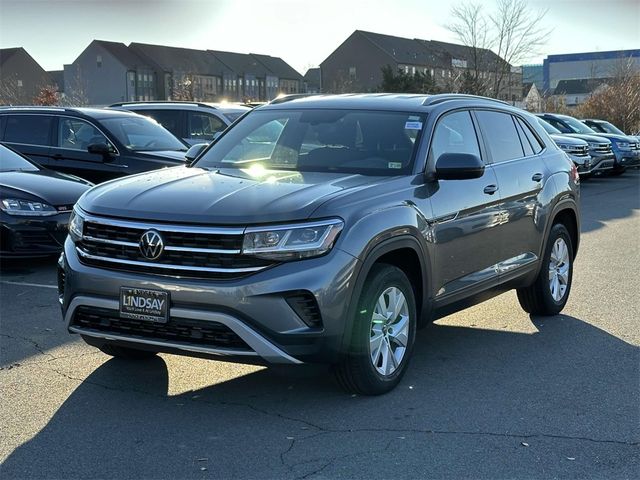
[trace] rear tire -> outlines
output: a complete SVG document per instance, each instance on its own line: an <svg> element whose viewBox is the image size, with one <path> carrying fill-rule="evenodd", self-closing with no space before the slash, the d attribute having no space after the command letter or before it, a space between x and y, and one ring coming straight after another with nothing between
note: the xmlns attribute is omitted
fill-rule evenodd
<svg viewBox="0 0 640 480"><path fill-rule="evenodd" d="M385 264L376 264L372 269L366 281L359 299L354 321L350 350L344 360L333 368L336 379L341 387L349 393L368 395L379 395L392 390L401 380L407 368L413 348L415 338L417 314L414 291L405 273L397 267Z"/></svg>
<svg viewBox="0 0 640 480"><path fill-rule="evenodd" d="M517 294L520 305L528 314L548 316L558 314L565 306L569 296L572 282L573 270L573 247L570 234L564 224L559 223L552 226L543 256L541 269L533 284L529 287L517 289Z"/></svg>

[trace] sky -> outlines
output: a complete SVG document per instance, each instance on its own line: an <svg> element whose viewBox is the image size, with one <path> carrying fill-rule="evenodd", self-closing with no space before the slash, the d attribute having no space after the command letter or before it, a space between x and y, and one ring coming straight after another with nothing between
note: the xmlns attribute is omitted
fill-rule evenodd
<svg viewBox="0 0 640 480"><path fill-rule="evenodd" d="M456 42L457 38L444 27L450 22L450 10L459 0L123 0L0 0L0 48L23 46L46 70L58 70L75 59L93 39L157 44L191 48L224 50L245 53L260 53L281 57L303 74L309 67L317 66L356 29L411 38ZM524 63L540 63L546 55L553 54L630 49L640 49L640 0L528 0L532 11L547 10L543 25L552 30L545 47ZM495 0L480 0L488 13L495 6Z"/></svg>

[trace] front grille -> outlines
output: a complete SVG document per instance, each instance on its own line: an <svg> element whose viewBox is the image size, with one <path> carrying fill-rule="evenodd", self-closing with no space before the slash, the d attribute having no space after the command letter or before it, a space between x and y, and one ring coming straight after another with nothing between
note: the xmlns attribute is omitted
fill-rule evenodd
<svg viewBox="0 0 640 480"><path fill-rule="evenodd" d="M83 330L150 340L155 340L226 349L237 351L251 351L250 347L234 332L227 326L217 322L196 320L171 317L167 323L161 323L139 320L120 318L117 311L100 308L79 307L74 314L71 325L83 329Z"/></svg>
<svg viewBox="0 0 640 480"><path fill-rule="evenodd" d="M597 144L594 149L594 151L600 154L608 154L612 153L612 149L611 144L606 144L602 143L604 144Z"/></svg>
<svg viewBox="0 0 640 480"><path fill-rule="evenodd" d="M640 143L631 143L630 146L631 150L640 150Z"/></svg>
<svg viewBox="0 0 640 480"><path fill-rule="evenodd" d="M587 156L589 155L588 150L588 146L584 145L586 146L572 146L568 148L567 152L572 155L581 157L583 156Z"/></svg>
<svg viewBox="0 0 640 480"><path fill-rule="evenodd" d="M241 254L243 238L243 229L231 228L211 228L184 226L175 226L104 220L90 217L85 220L82 240L77 243L77 251L82 262L90 265L121 270L169 275L230 279L241 277L271 266L274 262L248 256ZM150 259L144 255L140 245L142 236L149 230L155 230L160 236L164 245L162 252L158 258Z"/></svg>

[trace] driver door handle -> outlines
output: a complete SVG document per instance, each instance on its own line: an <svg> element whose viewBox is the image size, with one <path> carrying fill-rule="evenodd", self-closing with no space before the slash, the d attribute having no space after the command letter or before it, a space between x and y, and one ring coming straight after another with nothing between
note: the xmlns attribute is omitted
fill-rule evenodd
<svg viewBox="0 0 640 480"><path fill-rule="evenodd" d="M486 194L493 195L498 189L498 187L496 185L492 184L487 186L484 188L484 193Z"/></svg>
<svg viewBox="0 0 640 480"><path fill-rule="evenodd" d="M532 180L536 182L540 182L543 178L543 174L541 173L536 173L532 176Z"/></svg>

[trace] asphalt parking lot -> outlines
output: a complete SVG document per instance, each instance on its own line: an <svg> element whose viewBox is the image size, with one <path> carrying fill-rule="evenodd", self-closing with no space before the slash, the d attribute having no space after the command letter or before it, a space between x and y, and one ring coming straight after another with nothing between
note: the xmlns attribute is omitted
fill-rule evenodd
<svg viewBox="0 0 640 480"><path fill-rule="evenodd" d="M286 371L167 355L135 364L109 358L65 332L56 300L54 260L2 262L0 283L0 376L2 414L0 418L0 475L4 478L488 478L639 478L640 470L640 171L636 170L618 178L590 179L582 188L582 242L575 266L573 290L564 314L549 318L530 318L519 307L514 293L507 293L481 305L441 320L419 333L413 363L399 388L385 396L368 398L344 394L323 371L300 370Z"/></svg>

